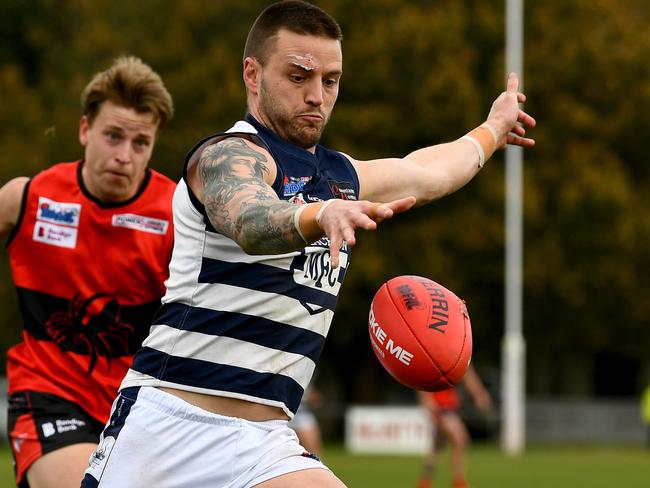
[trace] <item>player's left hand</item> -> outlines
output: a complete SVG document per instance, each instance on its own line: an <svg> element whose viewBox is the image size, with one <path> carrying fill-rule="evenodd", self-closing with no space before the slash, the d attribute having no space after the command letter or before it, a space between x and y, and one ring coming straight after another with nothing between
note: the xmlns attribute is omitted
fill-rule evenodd
<svg viewBox="0 0 650 488"><path fill-rule="evenodd" d="M518 91L519 85L519 76L515 73L510 73L506 85L506 91L502 92L493 103L486 121L489 124L497 131L497 148L503 148L508 144L516 145L524 147L531 147L535 145L534 139L526 137L526 127L530 128L535 127L536 121L531 115L520 109L519 104L526 102L526 97L524 93Z"/></svg>

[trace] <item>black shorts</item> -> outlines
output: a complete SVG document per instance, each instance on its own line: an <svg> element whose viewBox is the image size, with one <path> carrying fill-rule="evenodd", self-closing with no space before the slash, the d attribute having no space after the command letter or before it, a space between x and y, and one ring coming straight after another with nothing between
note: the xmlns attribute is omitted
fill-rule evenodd
<svg viewBox="0 0 650 488"><path fill-rule="evenodd" d="M17 484L20 488L28 487L25 473L34 461L48 453L67 446L80 443L97 443L105 425L92 417L77 404L66 400L54 395L30 391L21 391L10 396L8 400L8 425L9 441L11 445Z"/></svg>

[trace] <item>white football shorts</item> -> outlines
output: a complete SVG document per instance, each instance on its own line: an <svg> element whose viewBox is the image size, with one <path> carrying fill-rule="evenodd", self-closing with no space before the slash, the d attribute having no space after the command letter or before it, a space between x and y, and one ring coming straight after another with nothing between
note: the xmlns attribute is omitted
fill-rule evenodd
<svg viewBox="0 0 650 488"><path fill-rule="evenodd" d="M299 444L295 432L288 427L285 419L256 422L211 413L190 404L174 396L152 387L134 387L123 390L114 402L110 419L101 436L99 445L91 456L81 488L153 488L218 488L248 488L283 474L304 469L316 468L327 469L317 457L308 454Z"/></svg>

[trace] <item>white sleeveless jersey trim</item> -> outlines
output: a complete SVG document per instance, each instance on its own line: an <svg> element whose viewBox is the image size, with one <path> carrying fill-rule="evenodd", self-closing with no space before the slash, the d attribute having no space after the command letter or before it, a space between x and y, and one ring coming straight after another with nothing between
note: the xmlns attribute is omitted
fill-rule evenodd
<svg viewBox="0 0 650 488"><path fill-rule="evenodd" d="M195 209L191 202L185 181L181 179L178 184L173 196L172 205L174 213L174 224L179 226L174 228L174 246L169 267L170 271L169 277L165 283L167 290L165 295L162 299L162 303L181 300L191 304L193 294L201 268L202 262L200 253L192 252L192 250L204 248L205 244L205 233L201 213Z"/></svg>

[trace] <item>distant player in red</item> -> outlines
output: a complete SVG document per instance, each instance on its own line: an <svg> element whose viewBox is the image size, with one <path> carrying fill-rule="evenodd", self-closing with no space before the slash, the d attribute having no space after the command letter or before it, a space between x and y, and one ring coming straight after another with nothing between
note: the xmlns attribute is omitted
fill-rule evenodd
<svg viewBox="0 0 650 488"><path fill-rule="evenodd" d="M422 473L417 488L432 488L432 480L437 462L438 441L447 440L451 447L452 488L468 488L464 466L465 450L470 439L466 426L458 413L461 405L459 396L454 387L446 390L435 392L418 392L420 403L430 413L435 429L435 437L432 444L431 452L425 460ZM463 383L478 409L484 412L490 411L492 405L492 401L480 378L473 367L469 366L464 378Z"/></svg>
<svg viewBox="0 0 650 488"><path fill-rule="evenodd" d="M36 488L80 487L83 472L108 417L118 387L148 329L154 312L159 308L173 243L171 200L176 183L147 167L159 130L173 114L172 99L159 76L138 58L124 57L94 77L82 93L83 115L80 120L79 140L85 151L83 160L57 164L31 178L17 177L0 188L0 239L8 238L7 248L24 323L23 342L8 350L9 430L18 486Z"/></svg>

